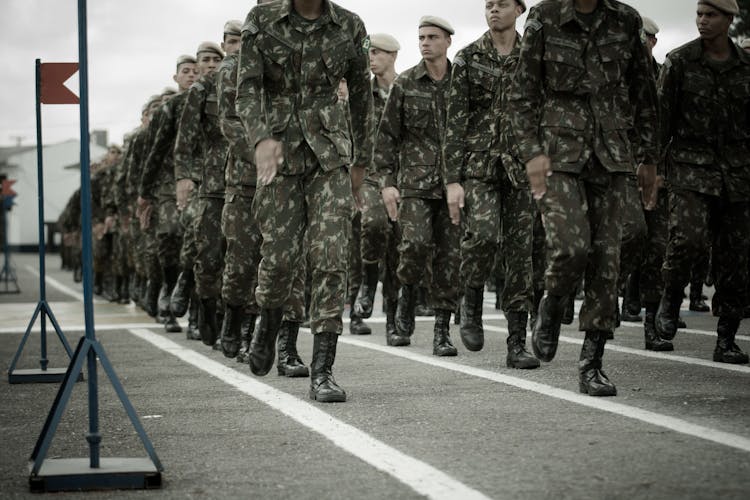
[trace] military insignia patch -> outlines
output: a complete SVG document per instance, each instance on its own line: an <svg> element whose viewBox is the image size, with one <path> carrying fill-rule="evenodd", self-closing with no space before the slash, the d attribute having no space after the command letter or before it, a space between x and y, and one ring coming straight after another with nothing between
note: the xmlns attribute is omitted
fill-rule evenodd
<svg viewBox="0 0 750 500"><path fill-rule="evenodd" d="M464 60L460 57L455 57L452 64L463 67L466 64Z"/></svg>
<svg viewBox="0 0 750 500"><path fill-rule="evenodd" d="M362 45L362 49L365 54L369 54L370 46L371 48L371 43L369 35L363 39Z"/></svg>
<svg viewBox="0 0 750 500"><path fill-rule="evenodd" d="M525 25L525 30L528 30L537 31L541 30L543 26L541 22L535 19L528 19Z"/></svg>
<svg viewBox="0 0 750 500"><path fill-rule="evenodd" d="M645 45L647 41L647 35L645 31L646 30L641 29L640 32L640 34L641 42Z"/></svg>
<svg viewBox="0 0 750 500"><path fill-rule="evenodd" d="M247 21L243 26L242 28L242 32L247 32L252 35L256 35L259 31L258 27L251 21Z"/></svg>

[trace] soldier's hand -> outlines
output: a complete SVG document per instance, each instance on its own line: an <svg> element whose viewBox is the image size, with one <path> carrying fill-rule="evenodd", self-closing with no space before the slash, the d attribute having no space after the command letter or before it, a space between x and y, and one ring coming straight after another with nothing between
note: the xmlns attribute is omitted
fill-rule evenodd
<svg viewBox="0 0 750 500"><path fill-rule="evenodd" d="M655 210L658 194L658 187L656 171L656 165L650 165L640 164L637 169L637 175L639 191L641 192L641 197L645 210Z"/></svg>
<svg viewBox="0 0 750 500"><path fill-rule="evenodd" d="M547 187L546 178L552 174L550 158L546 155L542 154L534 158L526 163L526 171L528 179L530 183L532 194L535 200L541 199L547 191Z"/></svg>
<svg viewBox="0 0 750 500"><path fill-rule="evenodd" d="M446 185L446 194L449 213L452 224L459 225L461 218L461 211L464 207L464 199L465 195L463 187L458 183L451 183Z"/></svg>
<svg viewBox="0 0 750 500"><path fill-rule="evenodd" d="M283 164L284 159L283 146L281 142L269 138L262 141L256 145L255 152L255 160L257 171L257 183L259 187L267 185L275 178L279 166Z"/></svg>
<svg viewBox="0 0 750 500"><path fill-rule="evenodd" d="M400 194L397 188L393 187L387 187L381 190L381 194L387 213L389 217L392 221L398 221L398 205L401 201Z"/></svg>
<svg viewBox="0 0 750 500"><path fill-rule="evenodd" d="M139 220L140 226L142 230L146 230L149 228L152 209L151 202L141 197L139 197L137 201L138 208L137 209L137 213Z"/></svg>
<svg viewBox="0 0 750 500"><path fill-rule="evenodd" d="M109 232L114 228L115 224L116 221L115 216L110 215L105 218L104 227L105 225L105 232Z"/></svg>
<svg viewBox="0 0 750 500"><path fill-rule="evenodd" d="M189 179L180 179L176 184L176 201L178 210L184 210L187 206L188 200L190 195L195 188L195 184L193 180Z"/></svg>
<svg viewBox="0 0 750 500"><path fill-rule="evenodd" d="M120 215L118 219L119 219L120 227L123 233L125 234L129 233L130 225L130 220L128 216L124 215Z"/></svg>
<svg viewBox="0 0 750 500"><path fill-rule="evenodd" d="M352 166L350 170L350 175L352 188L352 192L357 209L361 211L363 208L363 201L361 193L361 189L364 179L366 171L365 167L357 166Z"/></svg>

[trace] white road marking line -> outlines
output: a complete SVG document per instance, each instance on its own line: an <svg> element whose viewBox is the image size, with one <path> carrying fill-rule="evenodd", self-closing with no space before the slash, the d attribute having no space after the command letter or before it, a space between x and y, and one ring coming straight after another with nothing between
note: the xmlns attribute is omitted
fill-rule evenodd
<svg viewBox="0 0 750 500"><path fill-rule="evenodd" d="M672 431L709 441L750 453L750 439L742 436L694 424L681 419L626 405L602 398L598 398L527 380L453 362L445 361L437 357L421 355L407 349L377 345L369 342L341 336L339 342L380 352L437 367L504 384L594 409L637 420Z"/></svg>
<svg viewBox="0 0 750 500"><path fill-rule="evenodd" d="M84 300L83 294L65 285L51 276L46 275L45 280L47 284L61 292L81 302ZM40 276L39 272L33 267L29 265L24 265L25 269L31 274L38 278ZM105 301L98 299L94 299L94 303L104 303Z"/></svg>
<svg viewBox="0 0 750 500"><path fill-rule="evenodd" d="M735 365L715 362L697 358L644 350L635 349L617 345L608 341L606 345L606 350L628 354L642 357L658 359L724 370L750 374L750 366L742 365ZM581 345L584 340L561 335L559 338L560 341L568 344ZM485 325L484 330L502 333L508 333L508 329L489 326Z"/></svg>
<svg viewBox="0 0 750 500"><path fill-rule="evenodd" d="M159 325L152 322L150 323L136 323L114 324L95 324L95 331L112 331L139 328L152 328ZM0 328L0 335L21 334L25 333L26 327L21 328L15 327L10 327L6 328ZM61 325L60 326L64 333L73 332L85 332L85 325ZM31 332L37 333L40 332L39 320L37 320ZM54 332L54 328L48 320L47 325L47 333Z"/></svg>
<svg viewBox="0 0 750 500"><path fill-rule="evenodd" d="M336 445L375 468L390 475L418 493L432 499L452 500L456 498L486 500L488 497L429 465L399 451L374 438L366 433L334 417L310 404L261 382L257 379L226 366L205 356L145 329L130 329L132 334L192 365L280 412L331 441Z"/></svg>

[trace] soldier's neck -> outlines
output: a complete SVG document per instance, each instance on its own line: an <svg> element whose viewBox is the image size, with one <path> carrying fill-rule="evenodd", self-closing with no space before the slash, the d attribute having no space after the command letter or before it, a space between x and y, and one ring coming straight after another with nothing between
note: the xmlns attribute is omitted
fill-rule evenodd
<svg viewBox="0 0 750 500"><path fill-rule="evenodd" d="M448 63L447 57L431 61L425 60L426 69L430 77L435 81L441 81L446 76L448 68Z"/></svg>
<svg viewBox="0 0 750 500"><path fill-rule="evenodd" d="M575 8L576 11L584 14L588 14L594 12L598 5L599 0L574 0Z"/></svg>
<svg viewBox="0 0 750 500"><path fill-rule="evenodd" d="M396 77L395 69L390 69L381 75L376 75L376 80L377 84L380 88L385 90L389 90L392 84Z"/></svg>
<svg viewBox="0 0 750 500"><path fill-rule="evenodd" d="M323 9L323 0L293 0L293 9L302 17L309 20L313 20L318 19L322 15Z"/></svg>
<svg viewBox="0 0 750 500"><path fill-rule="evenodd" d="M498 53L503 56L508 55L513 51L516 40L516 32L514 27L503 31L490 31L493 45Z"/></svg>
<svg viewBox="0 0 750 500"><path fill-rule="evenodd" d="M713 60L720 61L725 61L731 57L731 50L728 36L720 36L713 39L707 40L703 40L703 47L704 55Z"/></svg>

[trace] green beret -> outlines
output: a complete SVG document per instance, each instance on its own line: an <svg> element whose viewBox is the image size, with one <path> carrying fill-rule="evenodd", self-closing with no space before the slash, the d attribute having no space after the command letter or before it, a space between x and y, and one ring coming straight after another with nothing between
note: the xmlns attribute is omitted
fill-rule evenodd
<svg viewBox="0 0 750 500"><path fill-rule="evenodd" d="M223 30L224 35L232 35L239 36L241 35L242 23L240 20L230 20L225 23L224 28L224 32Z"/></svg>
<svg viewBox="0 0 750 500"><path fill-rule="evenodd" d="M437 27L442 29L448 33L448 34L453 35L455 31L448 21L439 17L435 16L423 16L420 20L419 24L419 28L431 26Z"/></svg>
<svg viewBox="0 0 750 500"><path fill-rule="evenodd" d="M370 35L370 47L385 51L386 52L398 52L401 48L399 42L392 36L388 34L382 33L378 33Z"/></svg>
<svg viewBox="0 0 750 500"><path fill-rule="evenodd" d="M726 14L731 15L739 15L739 8L736 0L699 0L697 4L704 4L712 6Z"/></svg>
<svg viewBox="0 0 750 500"><path fill-rule="evenodd" d="M195 57L190 55L183 54L177 58L176 65L177 69L181 65L186 63L195 64L197 62Z"/></svg>
<svg viewBox="0 0 750 500"><path fill-rule="evenodd" d="M204 52L214 53L218 55L223 58L224 54L220 46L214 42L204 41L198 47L196 52L196 56L201 53Z"/></svg>
<svg viewBox="0 0 750 500"><path fill-rule="evenodd" d="M643 28L644 32L648 35L655 36L660 30L657 24L650 18L642 16Z"/></svg>

